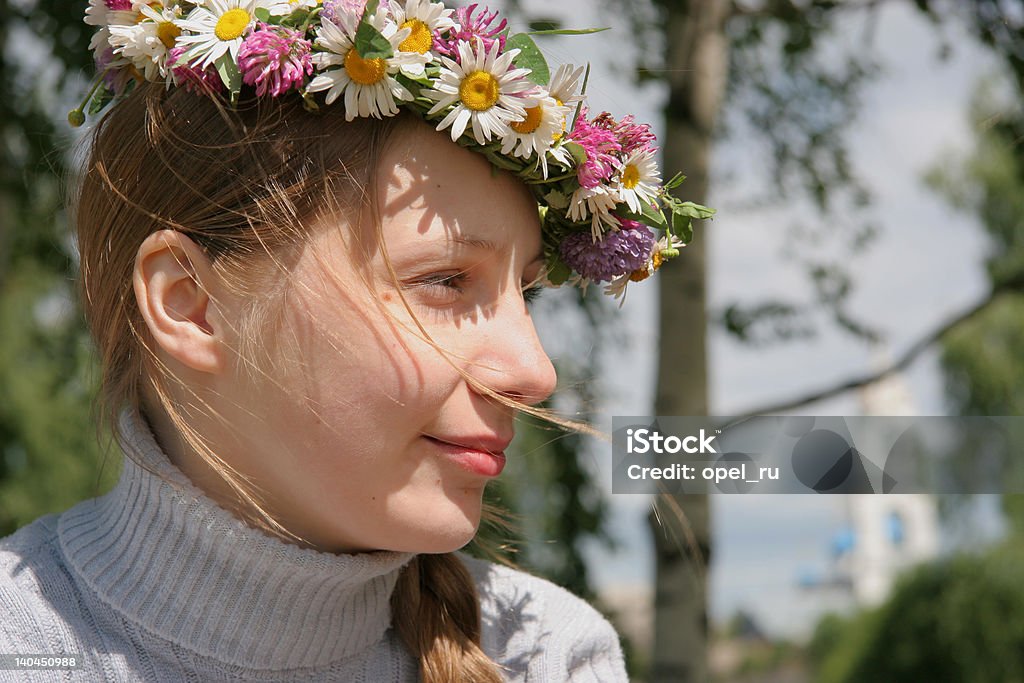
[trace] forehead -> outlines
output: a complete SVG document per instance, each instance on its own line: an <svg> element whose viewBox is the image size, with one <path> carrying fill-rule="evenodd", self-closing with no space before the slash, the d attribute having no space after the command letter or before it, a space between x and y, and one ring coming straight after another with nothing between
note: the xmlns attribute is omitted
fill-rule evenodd
<svg viewBox="0 0 1024 683"><path fill-rule="evenodd" d="M485 239L501 248L539 250L540 229L536 203L525 185L509 173L496 171L482 155L463 148L422 121L413 121L396 135L384 152L378 168L377 188L382 221L390 243L401 238L414 241L420 237L454 243Z"/></svg>

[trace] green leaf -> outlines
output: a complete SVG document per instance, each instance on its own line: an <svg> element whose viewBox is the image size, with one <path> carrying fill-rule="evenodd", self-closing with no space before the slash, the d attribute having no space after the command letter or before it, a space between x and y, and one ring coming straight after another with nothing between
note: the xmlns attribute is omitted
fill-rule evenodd
<svg viewBox="0 0 1024 683"><path fill-rule="evenodd" d="M550 72L547 62L532 38L528 34L520 33L511 36L506 42L506 50L519 48L520 52L513 62L518 67L532 70L529 76L530 80L540 85L547 85L550 79Z"/></svg>
<svg viewBox="0 0 1024 683"><path fill-rule="evenodd" d="M382 35L377 29L364 18L357 30L355 38L355 48L362 59L387 59L393 56L393 49L389 40ZM369 4L366 9L369 11Z"/></svg>
<svg viewBox="0 0 1024 683"><path fill-rule="evenodd" d="M270 13L268 9L262 7L255 9L254 14L257 19L262 22L267 23L270 21Z"/></svg>
<svg viewBox="0 0 1024 683"><path fill-rule="evenodd" d="M241 89L242 81L242 77L235 62L231 57L230 53L227 53L215 62L216 69L223 83L228 90L231 96L231 102L236 103Z"/></svg>
<svg viewBox="0 0 1024 683"><path fill-rule="evenodd" d="M680 185L687 177L681 173L677 173L674 177L667 182L664 186L666 190L670 190L674 189Z"/></svg>
<svg viewBox="0 0 1024 683"><path fill-rule="evenodd" d="M305 34L305 28L302 28L305 23L307 29L308 27L307 20L308 22L310 14L307 10L299 9L293 11L279 20L280 25L300 30L301 33Z"/></svg>
<svg viewBox="0 0 1024 683"><path fill-rule="evenodd" d="M680 213L687 216L698 219L704 219L711 218L716 212L716 210L690 201L684 202L680 202L674 199L671 203L673 213Z"/></svg>
<svg viewBox="0 0 1024 683"><path fill-rule="evenodd" d="M697 218L701 219L710 218L715 215L715 209L711 209L705 206L691 202L682 202L671 195L666 195L663 199L667 208L672 209L672 213L680 213L691 218Z"/></svg>
<svg viewBox="0 0 1024 683"><path fill-rule="evenodd" d="M584 148L579 144L575 142L563 142L563 147L569 151L577 165L575 166L582 166L586 161L586 153Z"/></svg>
<svg viewBox="0 0 1024 683"><path fill-rule="evenodd" d="M301 94L303 99L303 106L306 111L315 112L319 112L319 106L316 102L312 94L305 90L303 90Z"/></svg>
<svg viewBox="0 0 1024 683"><path fill-rule="evenodd" d="M586 96L591 67L589 61L586 66L583 82L580 93L581 96ZM572 131L575 127L578 118L582 110L584 102L582 99L577 104L577 106L574 112L569 130Z"/></svg>
<svg viewBox="0 0 1024 683"><path fill-rule="evenodd" d="M486 156L493 166L511 171L518 172L522 171L522 165L500 154L487 154Z"/></svg>
<svg viewBox="0 0 1024 683"><path fill-rule="evenodd" d="M550 29L530 31L527 35L583 35L596 33L610 30L610 27L604 27L602 28L574 29Z"/></svg>
<svg viewBox="0 0 1024 683"><path fill-rule="evenodd" d="M561 259L554 251L550 257L547 264L547 279L555 286L561 285L566 282L573 272Z"/></svg>
<svg viewBox="0 0 1024 683"><path fill-rule="evenodd" d="M645 223L665 229L667 228L667 222L663 213L661 210L650 204L644 203L642 206L642 215Z"/></svg>
<svg viewBox="0 0 1024 683"><path fill-rule="evenodd" d="M558 19L552 18L534 18L529 21L529 24L531 31L536 31L559 30L561 23Z"/></svg>
<svg viewBox="0 0 1024 683"><path fill-rule="evenodd" d="M100 87L92 98L87 111L90 116L93 116L99 113L114 97L114 93L106 87Z"/></svg>
<svg viewBox="0 0 1024 683"><path fill-rule="evenodd" d="M672 219L672 233L679 237L685 243L689 243L692 238L692 220L690 216L677 212L673 212Z"/></svg>
<svg viewBox="0 0 1024 683"><path fill-rule="evenodd" d="M412 76L404 72L400 71L394 75L396 80L408 89L415 95L423 88L430 88L434 83L425 73L418 76Z"/></svg>
<svg viewBox="0 0 1024 683"><path fill-rule="evenodd" d="M655 206L643 203L641 212L637 213L630 210L624 205L619 205L622 207L616 210L617 214L624 218L637 221L663 230L667 229L668 225L664 215L661 210L657 209Z"/></svg>

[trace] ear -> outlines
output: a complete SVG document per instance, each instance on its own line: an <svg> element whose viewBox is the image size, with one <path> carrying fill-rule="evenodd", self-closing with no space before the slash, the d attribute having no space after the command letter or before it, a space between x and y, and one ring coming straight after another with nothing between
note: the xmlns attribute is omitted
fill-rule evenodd
<svg viewBox="0 0 1024 683"><path fill-rule="evenodd" d="M182 233L172 230L162 230L148 236L138 249L133 274L133 286L140 311L154 342L169 355L191 369L216 375L226 369L227 348L224 343L227 325L209 294L217 295L216 285L219 281L210 260L200 247Z"/></svg>

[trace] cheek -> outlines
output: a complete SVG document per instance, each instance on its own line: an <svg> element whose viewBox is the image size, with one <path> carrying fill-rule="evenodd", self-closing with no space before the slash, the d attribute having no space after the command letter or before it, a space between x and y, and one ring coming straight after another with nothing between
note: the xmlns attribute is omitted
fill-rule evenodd
<svg viewBox="0 0 1024 683"><path fill-rule="evenodd" d="M328 277L305 277L285 318L280 338L282 363L279 392L288 397L282 412L271 419L288 426L293 434L306 432L304 441L339 447L339 441L348 437L393 442L398 438L408 440L435 420L442 405L461 379L456 370L424 340L402 304L396 300L380 302L390 310L382 311L360 282L345 284ZM458 354L458 340L424 321L435 340L444 348Z"/></svg>
<svg viewBox="0 0 1024 683"><path fill-rule="evenodd" d="M421 429L451 390L454 371L434 349L419 339L406 335L388 325L369 326L365 320L337 316L330 320L321 319L313 329L314 334L300 341L299 373L286 380L307 413L306 425L315 427L324 422L340 426L342 431L362 437L387 440L390 431L401 433L412 428Z"/></svg>

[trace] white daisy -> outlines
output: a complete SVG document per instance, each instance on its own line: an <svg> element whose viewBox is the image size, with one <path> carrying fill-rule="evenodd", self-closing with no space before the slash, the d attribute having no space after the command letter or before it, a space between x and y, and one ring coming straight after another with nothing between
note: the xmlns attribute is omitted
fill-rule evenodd
<svg viewBox="0 0 1024 683"><path fill-rule="evenodd" d="M430 51L433 46L435 33L448 30L456 26L452 18L453 10L446 9L442 3L425 0L392 1L392 17L400 29L409 28L411 33L399 45L399 50L427 55L428 60L434 59Z"/></svg>
<svg viewBox="0 0 1024 683"><path fill-rule="evenodd" d="M191 66L204 69L226 54L230 54L232 59L237 63L238 51L245 36L256 23L255 10L266 9L272 13L280 13L280 3L273 0L201 0L185 19L176 20L175 24L188 33L177 40L179 44L185 46L191 45L184 56Z"/></svg>
<svg viewBox="0 0 1024 683"><path fill-rule="evenodd" d="M649 204L654 201L660 188L660 172L654 157L654 151L649 149L640 149L634 151L624 162L620 173L617 179L617 187L621 200L625 202L634 213L641 213L642 204Z"/></svg>
<svg viewBox="0 0 1024 683"><path fill-rule="evenodd" d="M317 32L316 46L324 51L313 54L314 62L321 71L309 84L306 91L313 92L327 90L326 101L330 105L344 92L345 97L346 120L352 120L358 116L381 118L399 113L396 101L412 101L413 95L393 77L404 66L424 65L428 58L418 53L398 51L398 44L410 35L408 29L399 30L388 18L386 5L382 4L369 22L390 42L395 52L392 57L363 59L354 48L356 25L340 14L344 26L338 26L329 21L323 22ZM329 68L340 64L341 68Z"/></svg>
<svg viewBox="0 0 1024 683"><path fill-rule="evenodd" d="M89 0L89 4L86 8L84 22L89 25L94 26L107 26L107 14L109 11L104 0Z"/></svg>
<svg viewBox="0 0 1024 683"><path fill-rule="evenodd" d="M321 4L322 0L278 0L269 8L270 14L285 16L297 10L302 9L308 10L313 9Z"/></svg>
<svg viewBox="0 0 1024 683"><path fill-rule="evenodd" d="M556 70L550 79L547 87L550 95L560 104L571 108L585 98L577 92L580 86L580 78L584 72L584 67L576 67L570 64L562 64Z"/></svg>
<svg viewBox="0 0 1024 683"><path fill-rule="evenodd" d="M572 155L562 144L561 136L554 145L548 150L548 154L565 170L572 168L574 161Z"/></svg>
<svg viewBox="0 0 1024 683"><path fill-rule="evenodd" d="M111 26L133 25L138 17L137 12L130 10L109 10L105 0L90 0L84 20L86 24L99 27L91 38L89 47L93 52L95 61L102 64L106 67L115 68L128 65L130 61L126 58L115 56L113 60L107 59L112 56L108 53L113 47L110 42L111 35L110 30Z"/></svg>
<svg viewBox="0 0 1024 683"><path fill-rule="evenodd" d="M441 56L443 67L433 89L424 90L422 94L437 102L428 112L428 117L455 105L437 126L438 131L451 126L451 139L456 142L471 123L476 142L482 146L496 136L502 138L508 134L510 121L524 120L526 108L536 104L534 84L525 78L529 69L509 68L520 50L514 49L500 55L498 40L494 42L486 53L481 40L474 51L466 41L458 43L459 62Z"/></svg>
<svg viewBox="0 0 1024 683"><path fill-rule="evenodd" d="M619 225L618 221L611 213L619 201L617 193L607 186L600 184L593 188L578 187L571 195L568 214L571 220L578 222L585 220L589 215L591 219L591 229L592 237L596 241L600 238L604 231L602 224L615 228Z"/></svg>
<svg viewBox="0 0 1024 683"><path fill-rule="evenodd" d="M559 105L555 99L545 94L541 94L536 105L527 108L523 120L510 122L509 132L502 140L501 154L506 155L510 153L518 158L530 158L534 153L538 155L544 179L548 178L548 169L547 158L549 150L566 166L565 156L570 156L566 149L552 149L553 144L561 135L565 127L565 120L569 111L568 107Z"/></svg>
<svg viewBox="0 0 1024 683"><path fill-rule="evenodd" d="M146 3L136 0L135 5L140 15L137 23L125 26L111 26L110 42L116 52L128 58L143 74L147 80L157 80L158 76L165 78L169 75L166 63L169 52L182 32L181 28L173 22L179 18L177 7L169 6L158 10Z"/></svg>
<svg viewBox="0 0 1024 683"><path fill-rule="evenodd" d="M611 295L615 299L621 299L620 303L620 307L625 303L625 294L627 286L631 280L631 274L623 274L613 279L603 290L606 295Z"/></svg>
<svg viewBox="0 0 1024 683"><path fill-rule="evenodd" d="M578 93L580 85L580 78L585 71L585 67L575 67L570 64L562 64L555 71L549 80L548 89L550 95L558 104L566 107L569 112L564 120L562 129L556 137L556 142L560 143L565 132L575 111L577 103L584 101L584 96ZM572 163L571 155L566 151L557 146L558 153L554 154L564 168L570 168Z"/></svg>

